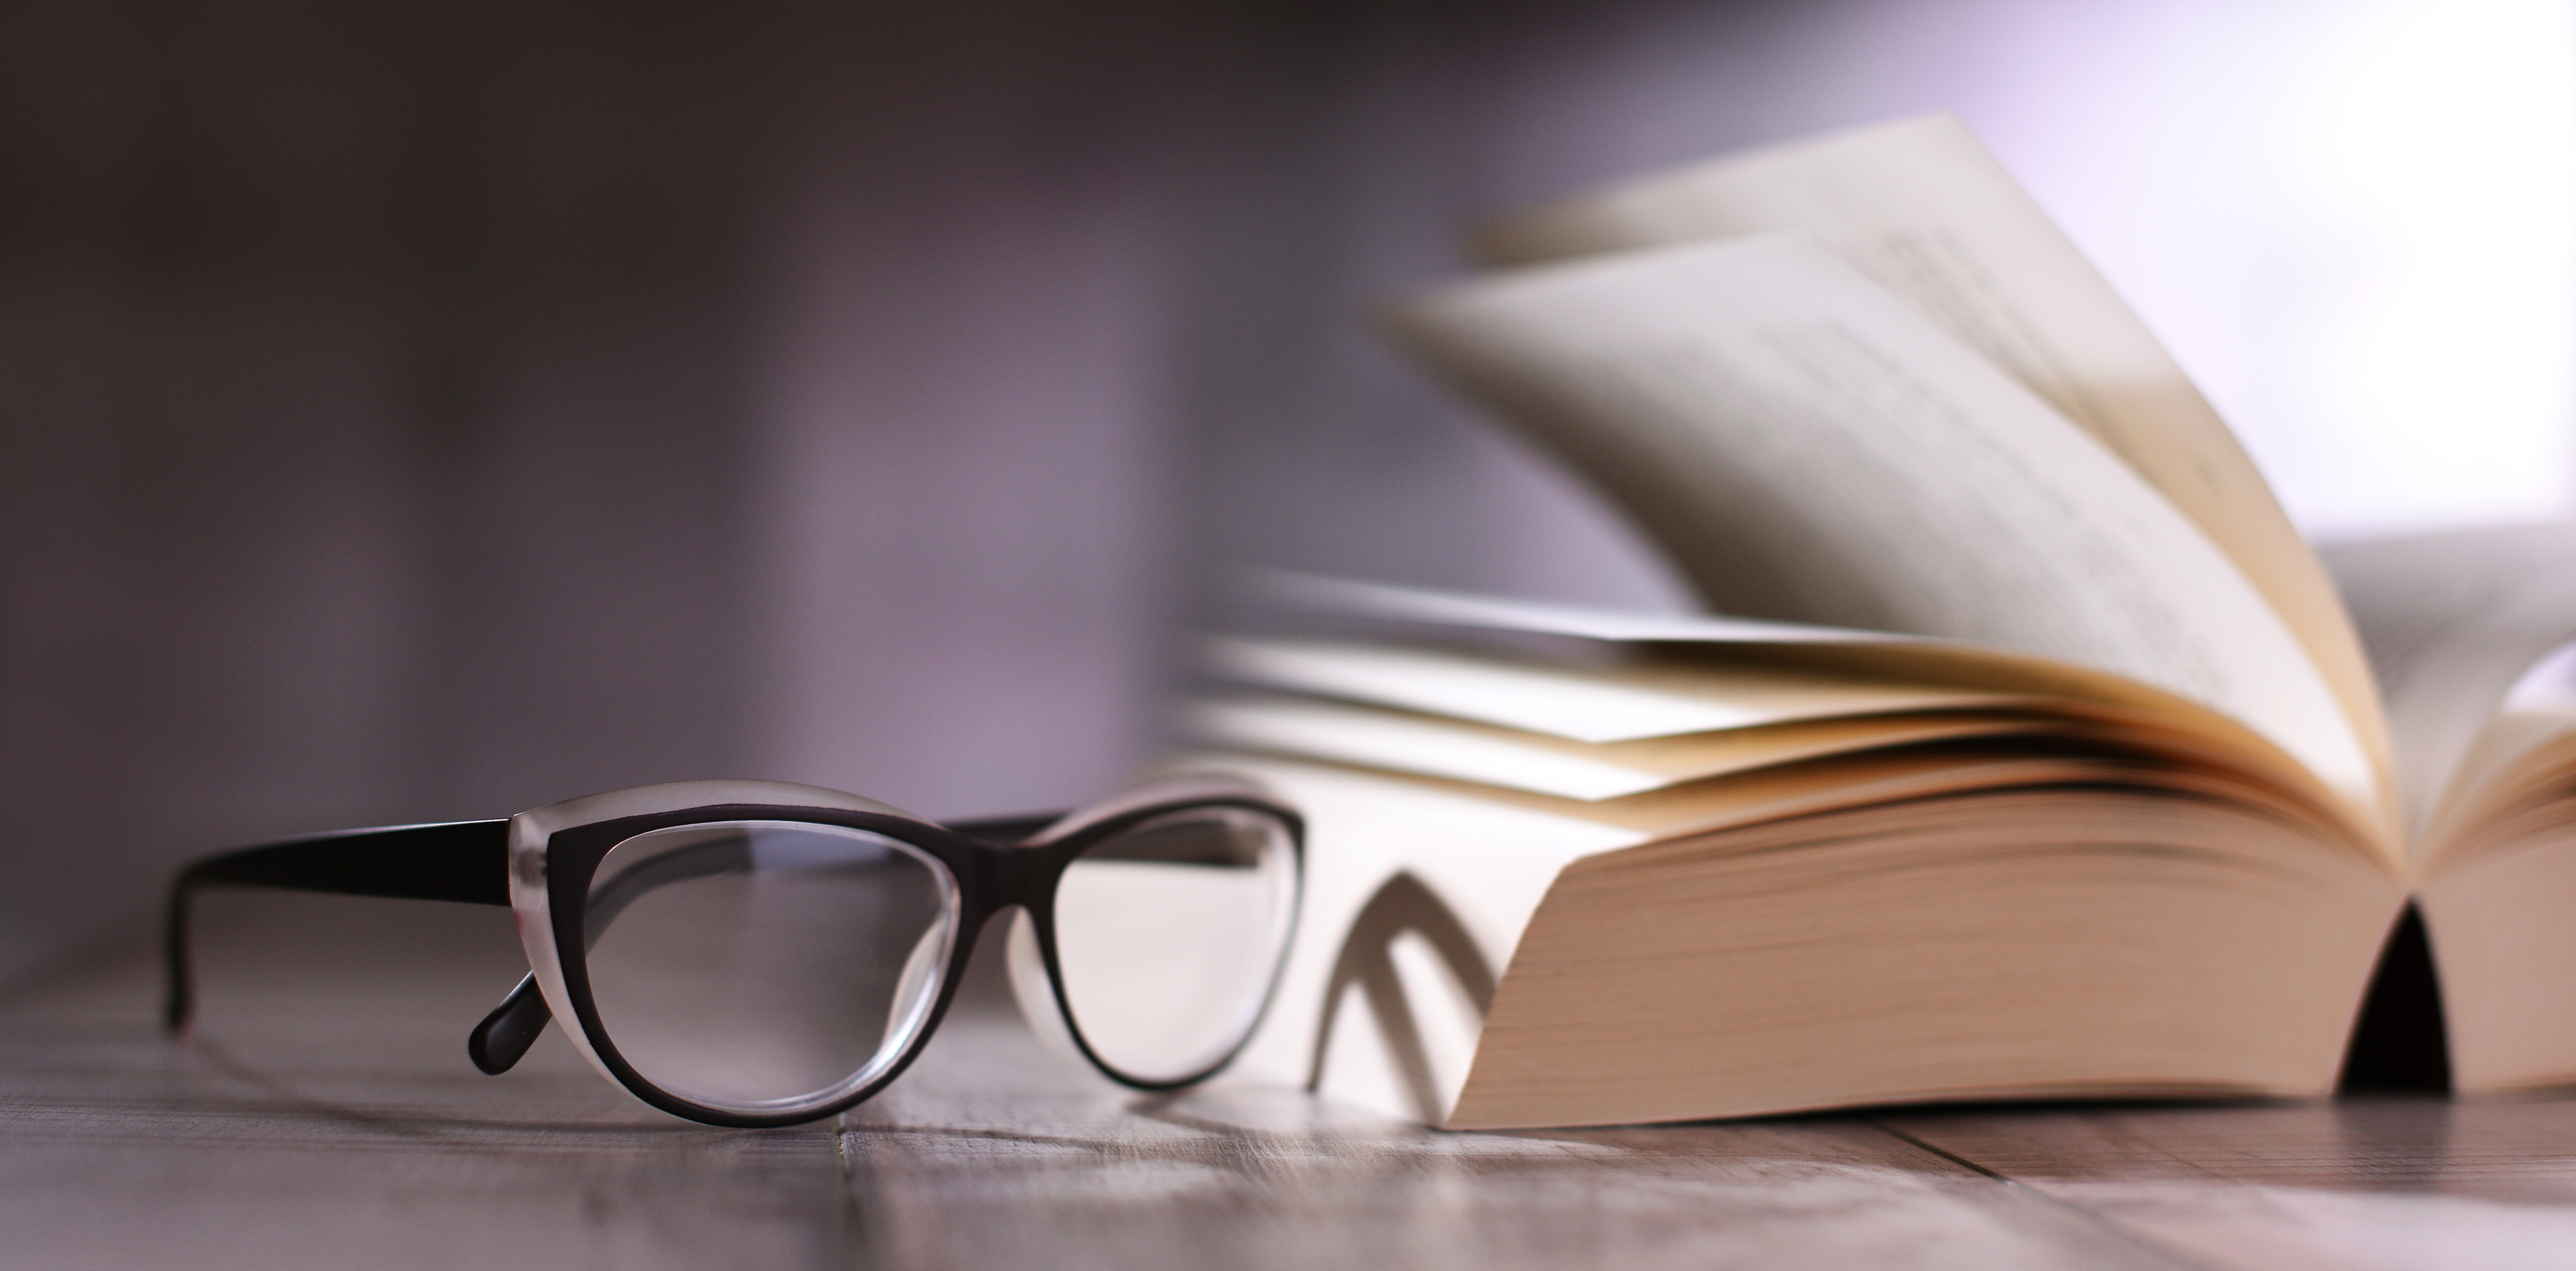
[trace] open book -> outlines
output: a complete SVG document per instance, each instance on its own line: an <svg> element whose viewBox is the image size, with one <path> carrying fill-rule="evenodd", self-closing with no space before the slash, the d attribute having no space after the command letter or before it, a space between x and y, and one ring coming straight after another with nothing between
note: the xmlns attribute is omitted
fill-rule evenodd
<svg viewBox="0 0 2576 1271"><path fill-rule="evenodd" d="M1297 952L1248 1063L1372 1105L1458 1128L1653 1121L1931 1099L2325 1094L2393 931L2429 936L2447 1037L2418 1034L2463 1092L2576 1084L2576 712L2507 693L2576 629L2576 533L2546 527L2353 546L2322 560L2299 537L2226 427L2099 275L1955 121L1936 116L1719 161L1506 220L1481 240L1497 271L1401 305L1391 327L1420 362L1585 474L1663 547L1723 619L1619 614L1308 580L1307 606L1367 616L1406 638L1234 638L1215 644L1213 667L1232 687L1193 706L1199 742L1274 782L1310 815L1309 880Z"/></svg>

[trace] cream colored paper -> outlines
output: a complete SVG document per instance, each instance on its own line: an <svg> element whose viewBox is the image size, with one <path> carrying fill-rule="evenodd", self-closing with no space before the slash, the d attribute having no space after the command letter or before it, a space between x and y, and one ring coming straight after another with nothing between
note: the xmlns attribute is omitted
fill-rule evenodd
<svg viewBox="0 0 2576 1271"><path fill-rule="evenodd" d="M1446 719L1299 698L1263 696L1194 702L1186 714L1190 734L1205 743L1497 786L1579 801L1619 798L1715 777L1832 755L1933 741L2041 731L2044 726L2026 716L1950 711L1821 719L1747 727L1694 735L1591 744Z"/></svg>
<svg viewBox="0 0 2576 1271"><path fill-rule="evenodd" d="M2576 526L2552 523L2339 545L2322 553L2345 593L2386 695L2397 755L2397 784L2410 823L2420 832L2441 807L2464 759L2517 680L2543 656L2576 637Z"/></svg>
<svg viewBox="0 0 2576 1271"><path fill-rule="evenodd" d="M2358 810L2378 807L2378 767L2325 677L2272 605L2198 527L2119 459L2018 383L1812 242L1787 237L1629 253L1503 275L1431 294L1396 314L1398 333L1424 360L1564 454L1611 491L1719 608L1739 614L1981 643L2124 675L2226 713L2290 753Z"/></svg>
<svg viewBox="0 0 2576 1271"><path fill-rule="evenodd" d="M1459 718L1595 744L1708 732L1827 717L2010 704L2012 695L1901 684L1783 668L1639 667L1607 672L1456 652L1323 640L1235 637L1211 639L1205 647L1206 664L1220 675L1253 684Z"/></svg>
<svg viewBox="0 0 2576 1271"><path fill-rule="evenodd" d="M1955 118L1936 114L1767 149L1621 185L1496 222L1479 239L1485 256L1498 263L1524 263L1645 247L1787 231L1803 231L1950 335L1977 350L2107 445L2205 532L2268 598L2320 668L2373 762L2387 764L2386 732L2368 668L2332 586L2243 449L2167 352L2065 235Z"/></svg>

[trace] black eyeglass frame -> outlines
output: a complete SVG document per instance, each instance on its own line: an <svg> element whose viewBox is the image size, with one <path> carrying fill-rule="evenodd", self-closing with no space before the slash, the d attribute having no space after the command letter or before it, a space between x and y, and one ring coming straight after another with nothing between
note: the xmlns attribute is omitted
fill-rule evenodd
<svg viewBox="0 0 2576 1271"><path fill-rule="evenodd" d="M566 1036L602 1075L662 1112L729 1129L799 1124L839 1113L883 1090L918 1058L962 985L969 954L987 923L1014 908L1027 915L1064 1039L1105 1075L1134 1089L1169 1090L1207 1079L1238 1056L1277 992L1303 891L1303 822L1296 812L1251 781L1228 773L1188 772L1158 779L1061 818L1023 817L940 825L873 800L817 787L754 781L684 782L590 795L496 820L348 831L258 845L204 858L183 869L172 888L165 932L166 1024L184 1031L193 1013L193 983L187 951L189 902L203 886L230 885L511 905L532 972L470 1035L468 1053L487 1074L505 1071L532 1045L548 1018L572 1017ZM730 821L773 821L835 826L885 836L937 860L957 898L937 994L903 1050L861 1085L809 1104L794 1100L774 1113L708 1106L661 1089L624 1059L599 1017L586 968L590 888L601 864L616 845L651 831ZM1284 832L1291 872L1269 977L1233 1043L1203 1066L1173 1078L1139 1077L1108 1062L1085 1037L1066 994L1057 949L1053 899L1067 867L1097 845L1149 821L1222 808L1273 818Z"/></svg>

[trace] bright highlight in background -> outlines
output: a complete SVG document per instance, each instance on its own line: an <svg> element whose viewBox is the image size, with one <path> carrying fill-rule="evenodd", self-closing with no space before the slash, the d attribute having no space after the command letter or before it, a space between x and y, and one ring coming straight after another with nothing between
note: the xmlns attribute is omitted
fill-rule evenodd
<svg viewBox="0 0 2576 1271"><path fill-rule="evenodd" d="M2142 312L2244 438L2301 527L2320 539L2576 514L2576 412L2571 411L2569 359L2576 354L2576 28L2568 5L2525 0L2235 5L2173 2L2114 8L1999 3L1980 16L2006 74L1980 85L1960 110Z"/></svg>

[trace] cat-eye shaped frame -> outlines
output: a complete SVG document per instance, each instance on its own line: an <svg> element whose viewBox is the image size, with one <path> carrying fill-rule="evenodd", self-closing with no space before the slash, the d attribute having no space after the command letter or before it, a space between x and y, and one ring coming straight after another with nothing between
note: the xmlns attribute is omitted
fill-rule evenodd
<svg viewBox="0 0 2576 1271"><path fill-rule="evenodd" d="M955 997L978 934L999 913L1019 911L1011 945L1015 986L1033 1023L1119 1082L1142 1089L1174 1089L1209 1077L1239 1053L1272 997L1294 925L1304 864L1298 814L1245 777L1195 771L1160 778L1073 814L938 824L859 796L809 786L753 781L680 782L585 796L501 819L344 831L266 843L203 858L182 869L170 892L165 931L167 1027L184 1034L195 1012L188 939L192 898L205 887L242 886L505 905L514 908L531 972L469 1035L469 1056L487 1074L508 1071L554 1019L597 1071L655 1108L707 1124L751 1128L799 1123L838 1113L883 1089L917 1057ZM812 1070L799 1020L773 1030L789 1037L744 1036L729 1009L780 979L849 978L883 1024L865 1023L864 1057L826 1079L761 1077L782 1049ZM724 993L655 998L660 982L729 974ZM813 946L738 964L739 948L802 940ZM1080 984L1068 991L1068 946ZM622 920L622 943L600 947ZM725 940L698 939L711 921ZM885 947L870 964L868 939Z"/></svg>

